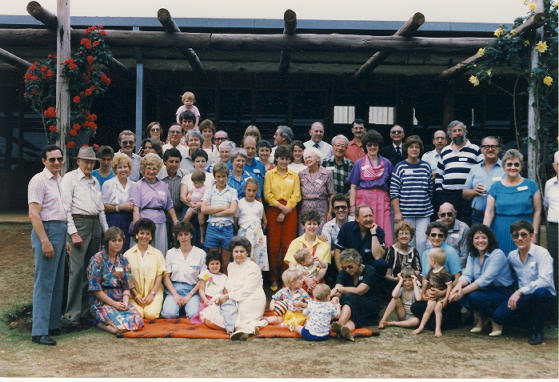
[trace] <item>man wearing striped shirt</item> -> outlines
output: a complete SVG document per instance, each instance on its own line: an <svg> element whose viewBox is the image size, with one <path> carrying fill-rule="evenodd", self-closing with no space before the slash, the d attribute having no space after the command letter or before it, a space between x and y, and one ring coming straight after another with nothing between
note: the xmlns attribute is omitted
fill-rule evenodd
<svg viewBox="0 0 559 382"><path fill-rule="evenodd" d="M480 149L477 145L473 144L466 138L467 134L467 127L460 121L455 120L449 123L447 132L452 142L442 150L438 165L435 182L436 184L436 199L439 205L445 202L449 202L453 204L458 212L458 219L471 225L471 205L469 201L462 198L462 191L470 171L473 166L481 162L483 159Z"/></svg>

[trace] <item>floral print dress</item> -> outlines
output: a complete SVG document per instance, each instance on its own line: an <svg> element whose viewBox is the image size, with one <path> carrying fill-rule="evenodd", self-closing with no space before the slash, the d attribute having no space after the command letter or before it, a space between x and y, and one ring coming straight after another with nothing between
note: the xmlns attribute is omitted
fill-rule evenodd
<svg viewBox="0 0 559 382"><path fill-rule="evenodd" d="M130 265L126 259L122 254L118 254L113 264L111 263L108 256L104 250L91 257L92 258L87 269L88 285L89 292L103 291L112 299L119 302L122 301L124 291L129 290L131 285L130 274ZM107 325L111 325L120 330L135 330L140 328L144 325L142 317L138 310L129 302L128 309L121 311L111 306L96 298L92 292L90 310L95 316L97 321Z"/></svg>

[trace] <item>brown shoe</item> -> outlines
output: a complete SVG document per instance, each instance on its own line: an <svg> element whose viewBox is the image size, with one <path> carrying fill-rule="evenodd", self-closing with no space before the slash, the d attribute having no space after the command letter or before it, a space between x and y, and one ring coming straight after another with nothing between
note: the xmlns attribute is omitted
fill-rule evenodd
<svg viewBox="0 0 559 382"><path fill-rule="evenodd" d="M345 326L344 325L341 329L340 334L341 338L345 339L349 341L354 342L355 340L349 328Z"/></svg>
<svg viewBox="0 0 559 382"><path fill-rule="evenodd" d="M336 321L334 323L333 321L331 328L332 326L332 330L339 338L341 330L342 326Z"/></svg>

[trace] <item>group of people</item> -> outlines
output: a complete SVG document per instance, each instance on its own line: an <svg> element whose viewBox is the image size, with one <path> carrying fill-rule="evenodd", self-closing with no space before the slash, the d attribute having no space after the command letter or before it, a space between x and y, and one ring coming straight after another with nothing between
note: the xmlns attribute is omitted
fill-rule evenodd
<svg viewBox="0 0 559 382"><path fill-rule="evenodd" d="M36 270L34 287L32 341L53 346L63 312L70 325L80 326L93 315L97 326L116 335L142 327L144 319L178 317L182 309L190 320L225 330L234 340L243 340L258 332L258 328L271 323L283 324L310 341L329 338L330 328L341 337L353 341L352 330L359 327L418 326L414 334L433 326L436 334L461 323L461 315L472 311L475 321L472 333L483 332L486 322L491 324L490 336L501 336L503 324L526 323L531 331L530 344L542 343L544 320L556 307L557 222L559 218L559 177L547 181L543 203L547 210L549 252L537 245L542 203L537 184L521 176L523 156L516 150L509 150L499 159L500 144L496 137L483 137L480 148L467 140L465 124L451 121L447 131L437 130L433 137L434 150L426 153L421 139L414 135L405 138L404 129L396 124L390 130L391 144L383 146L383 136L375 130L367 130L362 119L352 123L353 140L337 134L329 144L323 141L324 127L319 121L310 125L308 142L296 141L290 127L279 126L274 135L274 146L262 138L257 127L249 125L239 147L209 120L202 120L189 108L177 111L177 124L171 124L164 144L161 123L149 123L139 154L133 153L137 138L130 129L119 133L117 154L110 146L81 147L77 156L77 168L60 177L63 155L59 147L46 146L41 155L45 169L29 181L28 196ZM64 253L69 252L68 299L62 313ZM266 305L263 273L273 296L269 306L275 316L263 318ZM388 297L386 309L379 323L383 297ZM555 154L553 167L559 171L559 153ZM191 96L185 93L185 106L192 105ZM399 320L389 320L393 311Z"/></svg>

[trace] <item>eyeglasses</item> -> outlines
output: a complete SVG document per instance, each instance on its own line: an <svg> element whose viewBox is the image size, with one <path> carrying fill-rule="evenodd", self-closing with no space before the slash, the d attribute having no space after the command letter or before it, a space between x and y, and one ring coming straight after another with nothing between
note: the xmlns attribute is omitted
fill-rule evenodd
<svg viewBox="0 0 559 382"><path fill-rule="evenodd" d="M169 134L179 134L182 132L179 130L171 130L170 129Z"/></svg>
<svg viewBox="0 0 559 382"><path fill-rule="evenodd" d="M134 141L123 141L121 142L123 146L132 145L134 144Z"/></svg>
<svg viewBox="0 0 559 382"><path fill-rule="evenodd" d="M343 210L347 210L347 206L334 206L334 208L333 206L334 210L339 210L339 209Z"/></svg>
<svg viewBox="0 0 559 382"><path fill-rule="evenodd" d="M439 213L439 215L441 218L447 217L451 217L454 216L454 213L452 212L443 212Z"/></svg>
<svg viewBox="0 0 559 382"><path fill-rule="evenodd" d="M518 239L519 237L519 235L522 239L526 239L529 235L529 233L525 232L519 232L521 233L516 232L515 233L511 233L513 234L511 235L513 239Z"/></svg>
<svg viewBox="0 0 559 382"><path fill-rule="evenodd" d="M149 130L152 131L160 131L160 128L158 127L153 127Z"/></svg>
<svg viewBox="0 0 559 382"><path fill-rule="evenodd" d="M52 157L47 160L51 163L55 163L57 161L61 163L65 160L64 159L63 157Z"/></svg>
<svg viewBox="0 0 559 382"><path fill-rule="evenodd" d="M492 150L498 149L501 146L495 145L482 145L481 148Z"/></svg>
<svg viewBox="0 0 559 382"><path fill-rule="evenodd" d="M504 165L507 167L513 167L513 166L517 168L521 167L520 166L520 162L508 162Z"/></svg>
<svg viewBox="0 0 559 382"><path fill-rule="evenodd" d="M391 131L390 134L403 134L403 131Z"/></svg>
<svg viewBox="0 0 559 382"><path fill-rule="evenodd" d="M444 238L444 234L440 233L430 233L429 236L433 238Z"/></svg>
<svg viewBox="0 0 559 382"><path fill-rule="evenodd" d="M216 141L221 140L225 140L228 138L224 137L214 137L215 142Z"/></svg>

